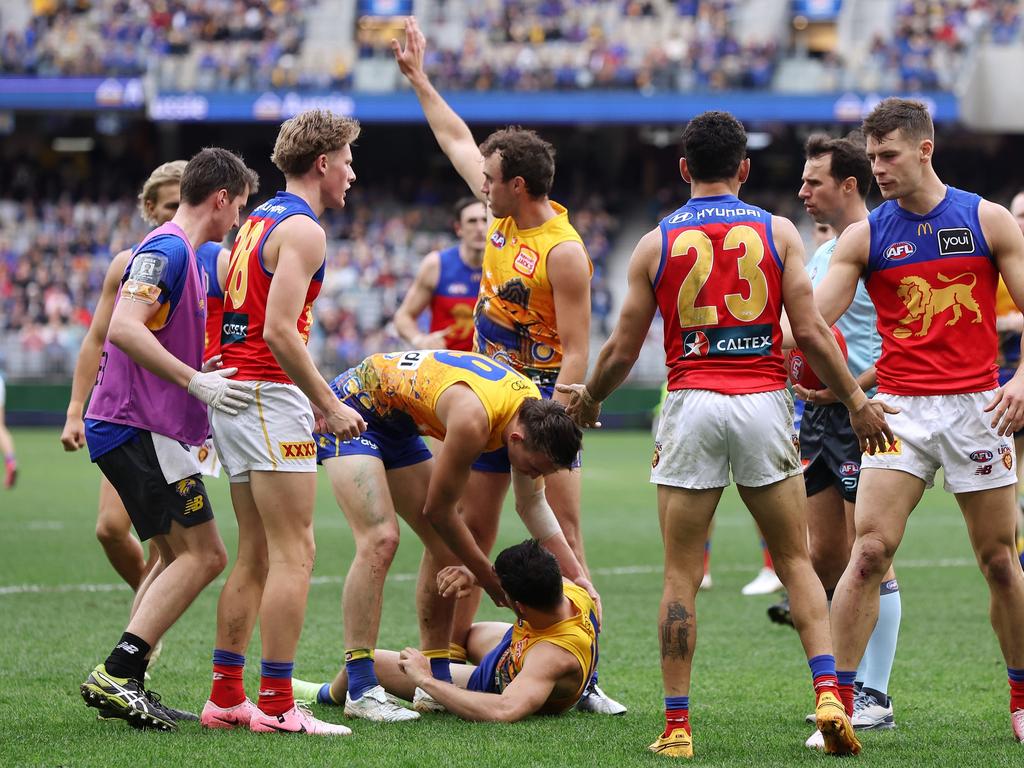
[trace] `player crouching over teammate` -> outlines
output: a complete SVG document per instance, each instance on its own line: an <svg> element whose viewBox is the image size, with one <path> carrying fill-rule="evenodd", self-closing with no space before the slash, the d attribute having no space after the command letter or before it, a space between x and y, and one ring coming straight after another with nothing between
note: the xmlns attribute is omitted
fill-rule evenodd
<svg viewBox="0 0 1024 768"><path fill-rule="evenodd" d="M411 647L401 652L378 650L375 655L376 672L387 693L410 700L417 689L425 691L447 710L469 721L515 722L535 714L561 714L576 705L594 671L598 656L598 624L596 603L584 589L562 578L556 559L533 538L502 551L494 562L494 571L506 598L518 621L513 625L501 622L477 622L472 625L465 645L472 663L454 666L450 683L433 677L429 659ZM470 571L461 565L442 569L437 578L437 589L445 594L468 595L477 582ZM329 688L331 697L339 701L349 686L347 672L343 669L332 683L321 686L294 680L296 695L316 696L318 689Z"/></svg>
<svg viewBox="0 0 1024 768"><path fill-rule="evenodd" d="M517 509L531 535L555 555L565 576L596 596L545 499L543 477L571 464L581 445L581 433L560 404L541 399L537 386L525 376L483 355L449 350L423 350L373 355L335 379L331 385L338 397L364 417L368 429L357 439L339 442L331 435L317 435L318 453L356 538L356 554L346 578L343 599L347 683L333 699L325 689L322 703L345 703L346 715L380 721L407 720L411 713L388 701L375 673L374 652L379 630L384 580L399 540L396 511L424 541L425 551L417 594L421 641L435 678L450 682L449 648L455 600L437 593L436 574L447 566L464 563L497 604L505 604L505 591L455 505L463 495L473 462L484 452L507 447L512 468ZM443 708L422 692L413 701L420 712ZM435 460L420 435L428 435L444 442Z"/></svg>

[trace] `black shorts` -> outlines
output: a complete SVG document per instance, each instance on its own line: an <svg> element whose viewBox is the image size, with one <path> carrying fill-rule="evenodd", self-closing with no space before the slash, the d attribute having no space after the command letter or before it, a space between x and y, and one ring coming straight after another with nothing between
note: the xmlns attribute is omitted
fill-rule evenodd
<svg viewBox="0 0 1024 768"><path fill-rule="evenodd" d="M144 541L156 535L168 534L173 520L184 527L191 527L213 520L213 511L200 474L190 476L171 484L167 484L149 431L140 431L138 435L122 445L97 458L96 463L118 493L140 539Z"/></svg>
<svg viewBox="0 0 1024 768"><path fill-rule="evenodd" d="M857 438L851 426L847 408L840 403L824 405L806 405L802 418L799 438L806 493L809 497L835 486L845 501L855 502L860 473L862 452Z"/></svg>

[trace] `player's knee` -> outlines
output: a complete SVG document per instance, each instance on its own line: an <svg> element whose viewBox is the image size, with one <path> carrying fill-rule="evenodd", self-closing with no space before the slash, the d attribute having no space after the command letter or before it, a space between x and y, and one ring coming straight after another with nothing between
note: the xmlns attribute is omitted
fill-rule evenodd
<svg viewBox="0 0 1024 768"><path fill-rule="evenodd" d="M102 516L97 522L95 532L97 539L104 548L122 543L125 537L129 535L128 530L122 526L112 522Z"/></svg>
<svg viewBox="0 0 1024 768"><path fill-rule="evenodd" d="M980 558L982 572L991 588L999 590L1009 589L1021 576L1021 567L1018 559L1010 547L1002 547L989 553L983 553Z"/></svg>
<svg viewBox="0 0 1024 768"><path fill-rule="evenodd" d="M199 553L199 565L208 583L212 581L223 572L227 565L228 561L228 556L224 544L218 538L216 542L212 543Z"/></svg>
<svg viewBox="0 0 1024 768"><path fill-rule="evenodd" d="M388 567L393 560L399 544L399 532L396 526L376 526L369 535L361 538L357 543L358 554L367 556L375 562Z"/></svg>
<svg viewBox="0 0 1024 768"><path fill-rule="evenodd" d="M882 577L890 565L894 554L884 540L876 536L870 535L864 535L857 543L853 557L854 577L868 581L877 581Z"/></svg>

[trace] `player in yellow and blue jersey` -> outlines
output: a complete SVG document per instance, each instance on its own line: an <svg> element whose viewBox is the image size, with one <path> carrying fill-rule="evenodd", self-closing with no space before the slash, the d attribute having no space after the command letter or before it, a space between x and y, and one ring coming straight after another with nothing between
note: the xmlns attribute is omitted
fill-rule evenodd
<svg viewBox="0 0 1024 768"><path fill-rule="evenodd" d="M380 620L384 580L398 544L397 514L404 518L425 543L426 551L417 598L423 647L438 680L451 681L448 659L454 599L444 599L433 585L435 574L444 567L464 563L498 605L504 603L505 595L489 561L456 509L474 461L483 453L503 447L509 452L519 512L531 533L556 555L566 576L593 591L544 498L544 477L573 463L582 437L560 404L541 398L535 383L513 370L481 354L449 350L422 350L372 356L331 382L336 395L364 417L368 429L357 438L343 442L326 433L315 435L319 458L328 472L336 498L354 533L357 551L345 582L343 602L347 678L346 714L384 722L411 719L416 714L389 702L375 675L373 661ZM429 436L444 441L436 459L432 457L422 437ZM439 706L426 696L419 696L417 709L429 711Z"/></svg>

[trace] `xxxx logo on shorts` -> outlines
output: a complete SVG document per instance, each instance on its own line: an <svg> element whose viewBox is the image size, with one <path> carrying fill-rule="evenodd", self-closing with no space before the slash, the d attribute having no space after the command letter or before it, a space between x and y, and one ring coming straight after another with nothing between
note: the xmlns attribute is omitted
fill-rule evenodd
<svg viewBox="0 0 1024 768"><path fill-rule="evenodd" d="M877 456L883 456L887 455L898 456L902 454L902 443L899 438L895 438L892 444L884 450L877 451L872 455Z"/></svg>
<svg viewBox="0 0 1024 768"><path fill-rule="evenodd" d="M310 441L294 442L279 442L279 447L281 455L284 460L296 460L312 458L316 457L316 445L311 439Z"/></svg>

